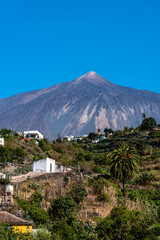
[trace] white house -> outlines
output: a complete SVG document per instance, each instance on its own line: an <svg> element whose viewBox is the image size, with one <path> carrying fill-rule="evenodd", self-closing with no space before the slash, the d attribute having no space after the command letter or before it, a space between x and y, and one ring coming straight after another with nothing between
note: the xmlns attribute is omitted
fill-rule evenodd
<svg viewBox="0 0 160 240"><path fill-rule="evenodd" d="M47 157L48 158L38 160L38 161L33 162L32 167L32 171L35 172L66 172L72 169L69 169L61 165L56 164L56 161L52 159Z"/></svg>
<svg viewBox="0 0 160 240"><path fill-rule="evenodd" d="M43 139L43 135L37 130L34 131L34 130L30 131L24 131L24 137L32 139L36 139L39 140Z"/></svg>
<svg viewBox="0 0 160 240"><path fill-rule="evenodd" d="M0 146L3 146L4 148L4 138L0 138Z"/></svg>
<svg viewBox="0 0 160 240"><path fill-rule="evenodd" d="M6 175L0 172L0 179L5 179L6 177Z"/></svg>

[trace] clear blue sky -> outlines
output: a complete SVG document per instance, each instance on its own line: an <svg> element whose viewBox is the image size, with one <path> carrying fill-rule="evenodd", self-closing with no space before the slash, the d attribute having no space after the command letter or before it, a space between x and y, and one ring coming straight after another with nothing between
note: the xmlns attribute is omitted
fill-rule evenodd
<svg viewBox="0 0 160 240"><path fill-rule="evenodd" d="M160 0L58 0L6 0L0 2L0 81L1 85L0 90L0 98L7 97L19 93L51 86L58 83L72 80L90 71L94 71L109 80L120 85L128 86L139 89L146 89L160 93Z"/></svg>

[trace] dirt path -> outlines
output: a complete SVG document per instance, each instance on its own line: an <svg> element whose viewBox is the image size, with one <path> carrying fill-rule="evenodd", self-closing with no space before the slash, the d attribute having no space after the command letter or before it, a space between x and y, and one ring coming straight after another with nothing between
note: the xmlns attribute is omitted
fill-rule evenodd
<svg viewBox="0 0 160 240"><path fill-rule="evenodd" d="M48 174L49 173L43 172L44 173L40 172L30 172L28 173L23 175L15 176L11 177L10 182L13 183L20 183L28 180L28 178L32 178Z"/></svg>

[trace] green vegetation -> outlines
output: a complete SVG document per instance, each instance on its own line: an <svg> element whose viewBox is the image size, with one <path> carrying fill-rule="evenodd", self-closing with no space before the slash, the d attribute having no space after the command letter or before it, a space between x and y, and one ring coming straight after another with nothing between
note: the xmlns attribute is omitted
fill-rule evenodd
<svg viewBox="0 0 160 240"><path fill-rule="evenodd" d="M140 240L147 239L148 236L156 237L156 235L151 233L153 232L151 231L150 230L150 223L143 214L137 211L131 211L124 207L119 207L113 209L108 217L104 218L98 225L96 229L98 234L98 239L102 239L115 240L117 239L122 240L136 240L136 239Z"/></svg>
<svg viewBox="0 0 160 240"><path fill-rule="evenodd" d="M38 191L35 191L31 196L30 201L19 199L17 196L17 202L19 205L24 211L25 217L29 220L33 220L36 225L39 225L47 223L49 219L48 214L45 210L42 209L42 205L41 204L43 200L42 195L42 193Z"/></svg>
<svg viewBox="0 0 160 240"><path fill-rule="evenodd" d="M123 142L119 144L117 149L115 149L110 155L109 153L110 162L109 162L111 174L113 174L113 176L117 178L122 179L123 189L123 196L125 196L125 186L126 180L131 179L134 173L136 173L138 170L138 165L137 160L135 156L135 150L130 148L130 146L125 142Z"/></svg>
<svg viewBox="0 0 160 240"><path fill-rule="evenodd" d="M92 145L92 140L99 139L102 135L102 130L98 129L98 133L91 132L89 136L73 142L64 141L59 135L56 141L51 142L46 139L38 141L26 139L18 134L6 129L2 129L0 133L5 139L5 147L0 147L0 155L1 171L4 172L8 162L14 163L10 167L15 167L11 172L11 176L28 173L32 162L47 156L54 159L60 164L73 168L73 172L59 174L57 177L48 177L32 179L30 178L25 182L19 185L21 195L17 193L16 200L18 206L22 211L25 218L33 222L34 226L47 230L40 232L35 236L27 235L15 235L11 228L6 227L6 237L4 234L4 226L0 226L0 239L32 239L61 240L66 239L77 240L81 239L96 240L102 239L107 240L156 240L160 239L160 153L160 127L152 117L147 118L145 112L142 115L143 119L142 124L135 129L126 127L122 130L113 131L112 129L104 129L106 139L100 139L98 143ZM7 182L2 178L0 182L2 189ZM26 190L28 195L25 199Z"/></svg>
<svg viewBox="0 0 160 240"><path fill-rule="evenodd" d="M71 196L77 204L78 204L84 200L87 195L88 195L86 190L85 188L80 186L74 186L76 185L72 186L72 189L70 193Z"/></svg>
<svg viewBox="0 0 160 240"><path fill-rule="evenodd" d="M156 127L157 125L157 124L154 118L150 117L151 118L144 118L144 120L143 120L141 125L140 128L141 131L145 130L149 130L149 131Z"/></svg>

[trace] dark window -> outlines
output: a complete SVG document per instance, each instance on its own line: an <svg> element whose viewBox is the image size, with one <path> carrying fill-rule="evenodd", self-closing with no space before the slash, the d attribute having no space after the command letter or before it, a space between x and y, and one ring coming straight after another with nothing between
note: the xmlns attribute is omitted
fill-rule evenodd
<svg viewBox="0 0 160 240"><path fill-rule="evenodd" d="M52 164L50 162L50 172L52 172Z"/></svg>

